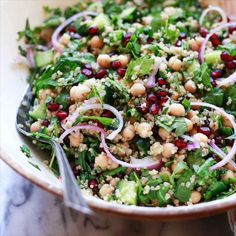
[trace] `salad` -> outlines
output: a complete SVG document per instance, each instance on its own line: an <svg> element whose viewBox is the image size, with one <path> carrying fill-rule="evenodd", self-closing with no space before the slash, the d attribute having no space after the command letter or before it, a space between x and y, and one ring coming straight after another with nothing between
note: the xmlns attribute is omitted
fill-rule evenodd
<svg viewBox="0 0 236 236"><path fill-rule="evenodd" d="M121 204L158 207L190 205L223 198L236 193L236 166L235 162L236 144L236 22L232 22L221 8L213 6L203 9L197 0L156 1L148 0L121 1L105 0L101 2L81 2L64 10L45 7L46 19L40 26L32 28L27 19L25 29L19 33L19 38L25 42L19 48L21 62L26 63L30 69L29 83L35 96L34 103L29 114L30 130L35 136L47 139L51 137L61 144L67 156L79 185L84 193L107 201ZM48 145L35 142L39 147L52 153L48 165L60 179L55 155Z"/></svg>

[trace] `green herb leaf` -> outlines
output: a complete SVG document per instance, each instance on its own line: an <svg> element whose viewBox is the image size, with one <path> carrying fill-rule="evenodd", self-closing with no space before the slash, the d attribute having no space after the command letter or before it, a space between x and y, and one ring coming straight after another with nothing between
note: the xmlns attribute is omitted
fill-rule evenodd
<svg viewBox="0 0 236 236"><path fill-rule="evenodd" d="M30 150L24 143L20 148L22 153L26 155L25 156L29 158L32 157L31 151Z"/></svg>

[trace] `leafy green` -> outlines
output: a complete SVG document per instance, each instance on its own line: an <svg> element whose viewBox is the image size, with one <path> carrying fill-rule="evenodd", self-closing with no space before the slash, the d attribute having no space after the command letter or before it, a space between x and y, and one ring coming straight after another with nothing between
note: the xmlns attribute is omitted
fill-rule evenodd
<svg viewBox="0 0 236 236"><path fill-rule="evenodd" d="M125 75L125 79L128 81L130 81L134 80L138 77L143 76L150 74L152 68L154 63L154 61L153 59L146 56L145 57L141 57L135 60L132 60L129 64Z"/></svg>
<svg viewBox="0 0 236 236"><path fill-rule="evenodd" d="M236 56L236 45L231 43L226 43L228 44L218 46L217 50L218 49L220 49L220 50L228 52L231 56Z"/></svg>
<svg viewBox="0 0 236 236"><path fill-rule="evenodd" d="M106 171L102 173L104 176L115 176L116 175L125 173L125 172L127 168L122 166L121 166L117 168L112 170Z"/></svg>
<svg viewBox="0 0 236 236"><path fill-rule="evenodd" d="M28 161L28 163L38 170L41 171L40 167L36 164L35 164L30 161Z"/></svg>
<svg viewBox="0 0 236 236"><path fill-rule="evenodd" d="M204 88L209 89L209 88L212 89L212 87L210 79L210 70L207 64L208 63L203 63L198 70L194 71L194 79L197 84L198 84L202 83L204 86Z"/></svg>
<svg viewBox="0 0 236 236"><path fill-rule="evenodd" d="M189 111L191 107L190 101L186 99L185 98L182 102L183 107L184 105L185 110Z"/></svg>
<svg viewBox="0 0 236 236"><path fill-rule="evenodd" d="M215 181L217 182L213 182L209 187L207 191L204 195L205 200L209 200L217 195L222 192L227 190L228 188L228 187L224 182L220 181Z"/></svg>
<svg viewBox="0 0 236 236"><path fill-rule="evenodd" d="M187 163L191 166L195 165L200 166L203 164L204 160L202 155L202 151L203 150L199 149L198 150L190 152L188 152L187 157Z"/></svg>
<svg viewBox="0 0 236 236"><path fill-rule="evenodd" d="M55 98L55 102L63 106L63 109L67 109L69 107L70 103L70 96L69 96L68 92L62 92Z"/></svg>
<svg viewBox="0 0 236 236"><path fill-rule="evenodd" d="M217 106L222 107L224 99L224 92L223 90L218 88L214 88L214 90L209 93L208 92L204 99L206 101L204 102L210 103Z"/></svg>
<svg viewBox="0 0 236 236"><path fill-rule="evenodd" d="M139 151L141 156L147 155L148 149L149 151L149 145L150 147L149 141L145 139L140 138L136 141L136 145Z"/></svg>
<svg viewBox="0 0 236 236"><path fill-rule="evenodd" d="M90 152L86 150L78 153L79 155L75 160L75 164L81 166L83 170L87 172L91 172L92 170L92 169L89 164L94 157L90 154L92 153Z"/></svg>
<svg viewBox="0 0 236 236"><path fill-rule="evenodd" d="M167 198L166 197L167 192L168 194L169 188L168 186L161 185L160 191L159 189L157 192L157 196L158 206L163 207L167 205L170 201L170 197L169 199Z"/></svg>
<svg viewBox="0 0 236 236"><path fill-rule="evenodd" d="M25 153L25 156L29 158L33 156L32 155L30 149L24 144L21 146L20 147L21 151L24 155Z"/></svg>
<svg viewBox="0 0 236 236"><path fill-rule="evenodd" d="M236 116L236 84L230 86L225 90L224 97L224 107L227 112L235 116ZM230 101L232 102L228 103L228 99L232 100Z"/></svg>

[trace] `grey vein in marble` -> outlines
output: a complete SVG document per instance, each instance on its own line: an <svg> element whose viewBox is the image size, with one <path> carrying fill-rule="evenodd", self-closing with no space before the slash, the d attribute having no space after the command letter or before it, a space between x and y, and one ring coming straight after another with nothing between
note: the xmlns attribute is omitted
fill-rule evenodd
<svg viewBox="0 0 236 236"><path fill-rule="evenodd" d="M226 214L212 217L206 219L183 222L175 222L167 223L140 221L133 221L125 219L108 217L106 218L99 217L99 220L79 214L65 207L62 201L56 198L52 195L35 186L31 183L20 176L0 161L0 236L87 236L127 236L179 236L207 236L211 235L218 236L231 236L233 235L228 224Z"/></svg>

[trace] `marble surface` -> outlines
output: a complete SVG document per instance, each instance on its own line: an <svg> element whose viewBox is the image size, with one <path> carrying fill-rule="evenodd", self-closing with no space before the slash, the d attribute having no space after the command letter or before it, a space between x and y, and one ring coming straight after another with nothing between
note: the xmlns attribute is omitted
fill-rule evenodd
<svg viewBox="0 0 236 236"><path fill-rule="evenodd" d="M23 178L13 171L0 160L0 236L73 236L77 235L82 236L118 236L122 235L137 236L185 236L206 236L210 235L219 236L231 236L233 235L228 222L227 214L223 214L205 219L183 222L173 222L169 223L132 221L126 219L108 218L92 219L84 216L64 207L63 202L52 195L44 191Z"/></svg>

